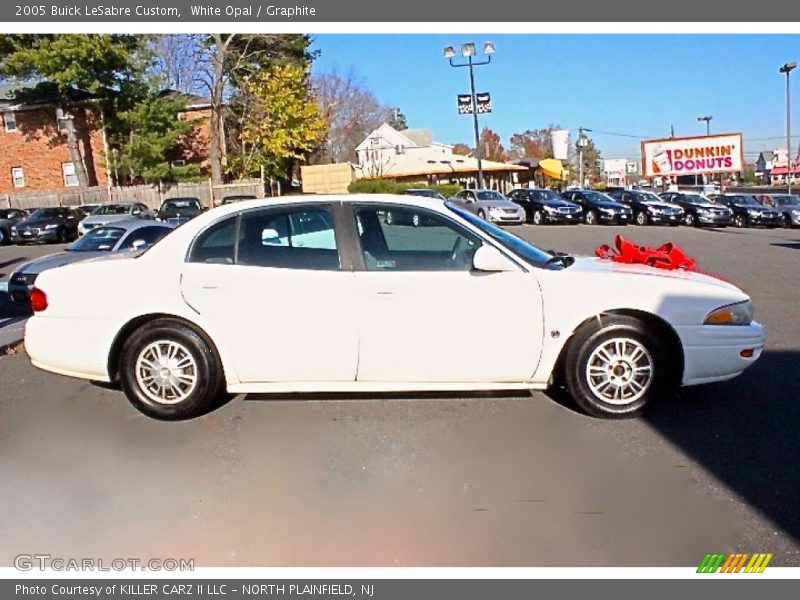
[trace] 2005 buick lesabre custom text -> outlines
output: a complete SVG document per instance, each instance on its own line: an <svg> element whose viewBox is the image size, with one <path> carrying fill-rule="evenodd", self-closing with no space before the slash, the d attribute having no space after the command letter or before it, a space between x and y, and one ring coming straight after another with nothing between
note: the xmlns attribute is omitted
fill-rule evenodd
<svg viewBox="0 0 800 600"><path fill-rule="evenodd" d="M141 412L159 419L185 419L205 413L222 394L272 392L540 389L563 384L586 413L607 417L636 415L656 397L670 394L679 386L726 380L739 374L759 357L764 345L763 327L752 319L751 299L736 287L712 276L547 253L458 207L425 198L372 195L248 201L219 207L194 219L142 254L128 258L80 263L41 273L30 299L36 314L26 323L25 346L34 366L61 374L105 382L118 380L127 397ZM423 215L420 226L412 226L412 215Z"/></svg>

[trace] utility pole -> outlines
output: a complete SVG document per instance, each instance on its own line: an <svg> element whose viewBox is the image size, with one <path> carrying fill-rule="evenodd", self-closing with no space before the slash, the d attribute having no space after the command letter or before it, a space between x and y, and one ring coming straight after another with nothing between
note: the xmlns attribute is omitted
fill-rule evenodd
<svg viewBox="0 0 800 600"><path fill-rule="evenodd" d="M584 137L584 132L591 132L591 129L584 128L579 126L578 131L579 131L579 135L577 143L578 147L579 157L579 188L584 188L583 163L583 148L588 145L588 140Z"/></svg>
<svg viewBox="0 0 800 600"><path fill-rule="evenodd" d="M791 153L791 127L790 94L790 80L789 76L791 71L797 66L797 62L787 62L779 69L779 73L786 75L786 128L787 150L787 193L791 195L792 166Z"/></svg>

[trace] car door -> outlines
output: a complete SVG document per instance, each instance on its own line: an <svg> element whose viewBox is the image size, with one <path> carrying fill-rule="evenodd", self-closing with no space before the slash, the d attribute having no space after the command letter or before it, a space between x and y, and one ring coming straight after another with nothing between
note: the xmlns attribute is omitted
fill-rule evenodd
<svg viewBox="0 0 800 600"><path fill-rule="evenodd" d="M369 203L355 206L353 216L358 247L354 263L360 310L358 315L359 343L358 380L372 382L522 382L532 378L540 357L542 342L542 302L538 280L521 268L510 272L487 273L472 271L472 258L477 248L486 242L457 222L439 213L417 208L413 210L424 214L424 226L414 227L399 224L402 220L388 224L379 216L387 211L410 210L404 207Z"/></svg>
<svg viewBox="0 0 800 600"><path fill-rule="evenodd" d="M355 380L358 352L358 339L355 321L356 304L353 272L342 267L339 235L334 226L333 205L312 204L251 209L213 224L196 238L183 271L181 287L185 301L200 314L213 339L220 340L242 383L271 382L342 382Z"/></svg>
<svg viewBox="0 0 800 600"><path fill-rule="evenodd" d="M455 196L455 203L462 208L474 214L478 214L479 210L479 206L477 202L477 198L473 190L463 190Z"/></svg>

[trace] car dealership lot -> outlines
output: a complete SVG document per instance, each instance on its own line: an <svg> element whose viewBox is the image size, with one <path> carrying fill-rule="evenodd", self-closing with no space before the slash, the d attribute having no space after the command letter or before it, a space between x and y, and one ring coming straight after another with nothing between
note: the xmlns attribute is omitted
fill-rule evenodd
<svg viewBox="0 0 800 600"><path fill-rule="evenodd" d="M652 227L524 226L511 229L542 247L586 254L618 233L650 246L675 241L706 270L731 280L753 296L757 319L767 327L767 349L755 366L731 382L688 390L674 403L654 407L644 420L612 422L592 420L542 394L339 396L239 398L203 418L187 423L158 423L138 414L117 391L33 370L23 353L0 359L0 496L0 564L9 565L16 553L47 552L64 556L191 556L203 565L693 565L708 551L775 552L774 564L800 565L799 434L800 321L795 314L800 270L800 233L796 230L702 230ZM6 277L21 256L40 256L56 247L0 247L0 272Z"/></svg>

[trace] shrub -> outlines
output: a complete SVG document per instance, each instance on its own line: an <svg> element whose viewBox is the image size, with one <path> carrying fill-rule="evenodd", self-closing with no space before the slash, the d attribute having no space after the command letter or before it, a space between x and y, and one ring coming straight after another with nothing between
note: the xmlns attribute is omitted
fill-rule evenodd
<svg viewBox="0 0 800 600"><path fill-rule="evenodd" d="M393 180L381 179L360 179L350 183L347 190L351 193L384 194L393 194L398 193L407 186L402 186Z"/></svg>

